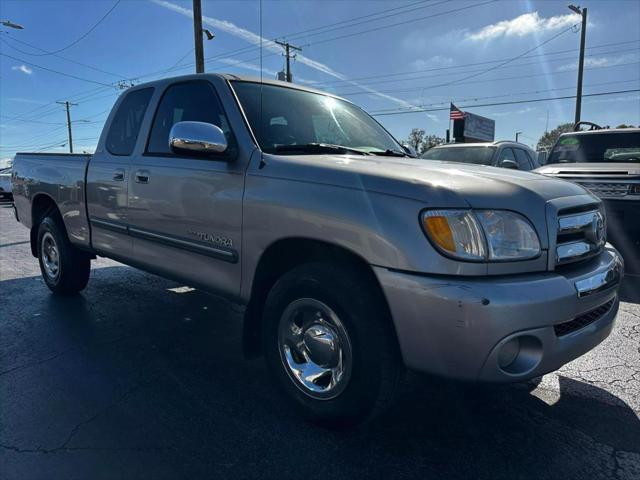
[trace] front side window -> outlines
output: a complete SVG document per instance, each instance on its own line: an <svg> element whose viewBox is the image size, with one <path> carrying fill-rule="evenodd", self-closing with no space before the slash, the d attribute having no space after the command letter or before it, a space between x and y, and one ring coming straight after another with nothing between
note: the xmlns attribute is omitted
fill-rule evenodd
<svg viewBox="0 0 640 480"><path fill-rule="evenodd" d="M205 81L195 81L176 84L169 87L165 92L157 109L150 134L146 153L159 154L171 154L172 152L169 142L170 131L174 124L181 121L195 121L209 123L217 126L222 129L227 138L227 142L231 145L231 133L229 125L218 98L210 84Z"/></svg>
<svg viewBox="0 0 640 480"><path fill-rule="evenodd" d="M531 170L531 166L529 158L526 152L521 149L517 148L514 149L516 158L517 165L520 170Z"/></svg>
<svg viewBox="0 0 640 480"><path fill-rule="evenodd" d="M153 93L153 88L144 88L146 89L135 90L128 93L121 103L111 123L109 131L106 140L106 148L111 154L122 156L131 155L135 147L142 121L150 100Z"/></svg>
<svg viewBox="0 0 640 480"><path fill-rule="evenodd" d="M348 102L326 95L290 88L235 80L232 84L252 130L262 150L267 153L302 152L289 147L319 144L334 145L367 152L402 151L402 147L371 117L362 110Z"/></svg>
<svg viewBox="0 0 640 480"><path fill-rule="evenodd" d="M473 164L487 165L491 165L495 151L495 147L475 146L454 146L450 147L439 147L433 148L421 155L422 159L449 161Z"/></svg>
<svg viewBox="0 0 640 480"><path fill-rule="evenodd" d="M635 163L640 162L640 132L620 132L566 135L561 136L551 152L547 164L564 163L609 162Z"/></svg>

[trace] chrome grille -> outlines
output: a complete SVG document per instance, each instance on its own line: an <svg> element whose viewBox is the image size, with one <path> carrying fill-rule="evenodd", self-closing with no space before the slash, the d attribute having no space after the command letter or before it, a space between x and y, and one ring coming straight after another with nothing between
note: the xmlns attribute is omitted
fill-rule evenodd
<svg viewBox="0 0 640 480"><path fill-rule="evenodd" d="M579 182L580 185L586 188L598 197L609 198L617 198L626 196L628 194L630 185L627 183L619 183L583 182Z"/></svg>
<svg viewBox="0 0 640 480"><path fill-rule="evenodd" d="M558 216L556 249L555 253L556 265L561 265L589 258L601 252L606 240L606 228L604 215L599 209L563 215Z"/></svg>

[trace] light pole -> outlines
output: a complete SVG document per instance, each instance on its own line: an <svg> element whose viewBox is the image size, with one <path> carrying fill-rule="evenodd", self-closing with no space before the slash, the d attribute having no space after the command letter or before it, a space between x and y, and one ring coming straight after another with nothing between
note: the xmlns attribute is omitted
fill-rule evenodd
<svg viewBox="0 0 640 480"><path fill-rule="evenodd" d="M520 132L516 132L515 137L515 141L518 142L519 136L519 135L523 133L522 131L518 131Z"/></svg>
<svg viewBox="0 0 640 480"><path fill-rule="evenodd" d="M207 39L212 40L215 35L208 30L202 28L202 15L201 0L193 0L193 10L194 32L195 51L196 73L204 73L204 60L203 39L203 35L206 35Z"/></svg>
<svg viewBox="0 0 640 480"><path fill-rule="evenodd" d="M575 123L580 122L581 114L582 87L583 81L584 58L587 22L587 8L580 8L579 6L569 5L568 8L575 13L581 15L582 19L581 32L580 49L578 69L577 90L576 96Z"/></svg>

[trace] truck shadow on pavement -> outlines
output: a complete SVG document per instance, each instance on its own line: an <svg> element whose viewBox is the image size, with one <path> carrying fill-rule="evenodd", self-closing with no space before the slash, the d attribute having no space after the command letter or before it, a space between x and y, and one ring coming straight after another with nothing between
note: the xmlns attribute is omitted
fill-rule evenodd
<svg viewBox="0 0 640 480"><path fill-rule="evenodd" d="M409 377L406 391L395 408L369 425L350 431L326 431L303 422L278 395L261 360L244 360L241 349L241 314L232 303L123 266L93 269L88 289L81 295L65 298L51 295L39 278L30 277L0 282L3 317L0 347L0 444L3 452L0 467L10 478L90 478L100 471L104 476L125 478L234 477L346 477L366 475L377 478L393 477L552 478L607 478L639 471L640 420L627 404L604 389L566 377L559 377L559 391L531 390L536 384L476 387L451 383L414 374Z"/></svg>

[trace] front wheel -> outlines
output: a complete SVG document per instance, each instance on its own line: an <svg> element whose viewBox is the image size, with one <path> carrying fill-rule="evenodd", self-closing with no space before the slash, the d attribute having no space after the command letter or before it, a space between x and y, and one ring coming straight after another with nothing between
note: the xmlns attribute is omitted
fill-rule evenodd
<svg viewBox="0 0 640 480"><path fill-rule="evenodd" d="M39 224L38 235L38 258L42 275L46 284L51 291L58 294L71 294L79 292L86 287L90 273L90 256L86 253L75 248L68 240L64 227L60 225L60 221L53 217L47 217Z"/></svg>
<svg viewBox="0 0 640 480"><path fill-rule="evenodd" d="M264 350L268 365L282 391L308 419L326 426L347 426L365 422L386 409L394 400L402 379L403 368L394 332L383 301L369 278L353 269L318 263L310 263L296 268L284 275L275 285L268 296L265 308Z"/></svg>

